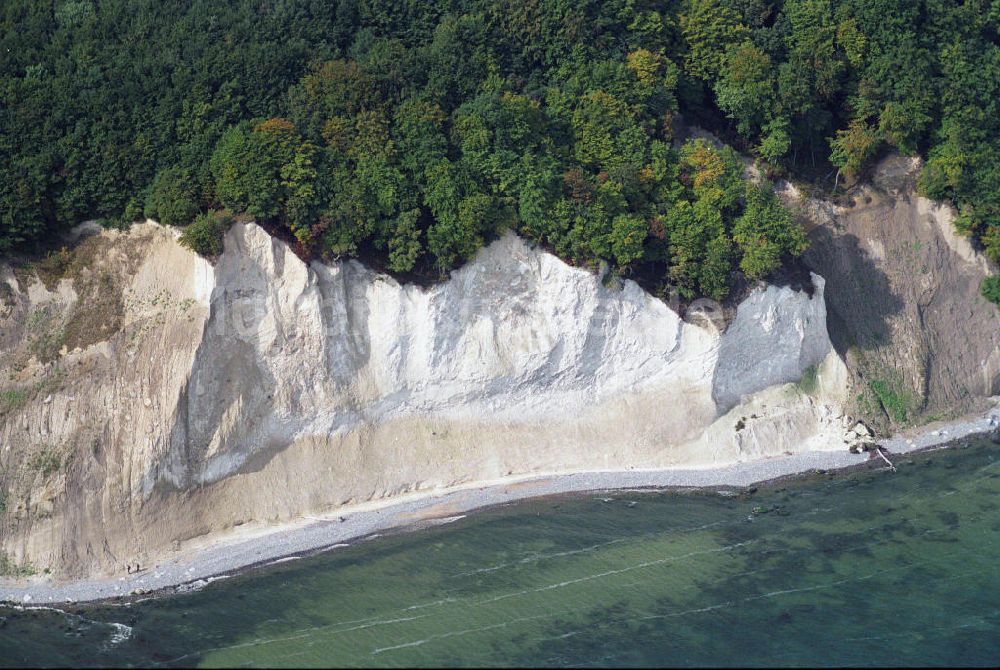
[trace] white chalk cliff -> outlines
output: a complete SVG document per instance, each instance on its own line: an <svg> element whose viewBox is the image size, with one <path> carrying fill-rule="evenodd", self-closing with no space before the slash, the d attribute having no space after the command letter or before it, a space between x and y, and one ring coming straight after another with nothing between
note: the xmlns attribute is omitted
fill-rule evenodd
<svg viewBox="0 0 1000 670"><path fill-rule="evenodd" d="M723 333L693 308L686 320L631 281L607 289L593 273L569 265L507 233L444 283L428 289L398 283L355 262L306 264L255 224L236 224L226 237L225 252L214 266L179 247L172 231L147 222L126 233L103 232L82 243L90 262L48 289L37 279L0 266L0 376L10 389L0 408L0 482L6 494L6 511L0 514L0 548L12 559L71 576L107 572L136 556L146 563L248 521L278 521L407 492L538 472L716 465L804 450L843 449L846 371L827 334L823 278L813 274L813 294L762 284L743 301ZM96 306L96 296L111 292L116 300ZM101 315L94 324L79 322L88 312Z"/></svg>

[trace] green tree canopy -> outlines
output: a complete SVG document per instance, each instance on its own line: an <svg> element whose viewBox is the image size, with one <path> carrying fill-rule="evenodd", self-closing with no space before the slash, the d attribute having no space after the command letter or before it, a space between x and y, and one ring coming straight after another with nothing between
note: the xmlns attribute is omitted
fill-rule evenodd
<svg viewBox="0 0 1000 670"><path fill-rule="evenodd" d="M738 273L763 278L800 251L805 238L779 206L748 190L736 152L674 137L686 125L705 127L746 155L767 162L764 173L811 179L831 188L837 171L858 176L886 148L926 158L918 187L929 197L952 200L960 212L955 225L994 255L1000 218L1000 16L995 0L883 0L566 0L290 1L158 2L151 0L21 0L0 7L0 251L41 248L84 219L133 219L141 209L163 222L186 225L204 211L221 209L260 220L292 239L303 256L358 256L393 272L437 277L463 262L504 228L512 228L572 261L637 277L656 290L722 297Z"/></svg>

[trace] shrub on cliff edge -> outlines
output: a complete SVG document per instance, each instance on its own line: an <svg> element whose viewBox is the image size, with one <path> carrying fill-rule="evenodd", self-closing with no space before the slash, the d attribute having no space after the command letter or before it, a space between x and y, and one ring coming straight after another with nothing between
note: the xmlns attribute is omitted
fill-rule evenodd
<svg viewBox="0 0 1000 670"><path fill-rule="evenodd" d="M210 212L199 215L189 226L185 227L180 237L181 244L201 255L208 258L215 258L223 252L223 241L225 233L233 223L233 219L228 214L221 212Z"/></svg>
<svg viewBox="0 0 1000 670"><path fill-rule="evenodd" d="M999 306L1000 306L1000 275L995 275L985 278L981 285L981 292L984 297L991 302Z"/></svg>

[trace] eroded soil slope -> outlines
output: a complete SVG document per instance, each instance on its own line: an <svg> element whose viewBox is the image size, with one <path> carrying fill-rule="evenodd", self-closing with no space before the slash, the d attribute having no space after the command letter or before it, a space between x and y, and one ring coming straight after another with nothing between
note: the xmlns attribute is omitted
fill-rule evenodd
<svg viewBox="0 0 1000 670"><path fill-rule="evenodd" d="M804 258L809 267L827 279L826 297L832 341L846 360L851 374L851 398L856 410L883 428L951 416L983 407L987 396L1000 394L1000 312L979 294L980 283L989 270L986 259L953 230L954 209L916 195L915 180L920 165L917 159L895 156L883 160L876 168L870 183L858 185L834 202L806 197L786 184L781 194L798 208L809 231L811 246Z"/></svg>

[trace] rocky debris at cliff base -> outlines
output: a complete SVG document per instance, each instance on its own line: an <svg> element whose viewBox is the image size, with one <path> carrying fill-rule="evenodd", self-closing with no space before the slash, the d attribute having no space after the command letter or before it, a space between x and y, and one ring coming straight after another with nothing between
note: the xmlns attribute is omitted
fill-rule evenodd
<svg viewBox="0 0 1000 670"><path fill-rule="evenodd" d="M845 435L844 440L847 445L850 452L856 454L871 451L876 448L877 442L875 434L867 425L859 421Z"/></svg>

